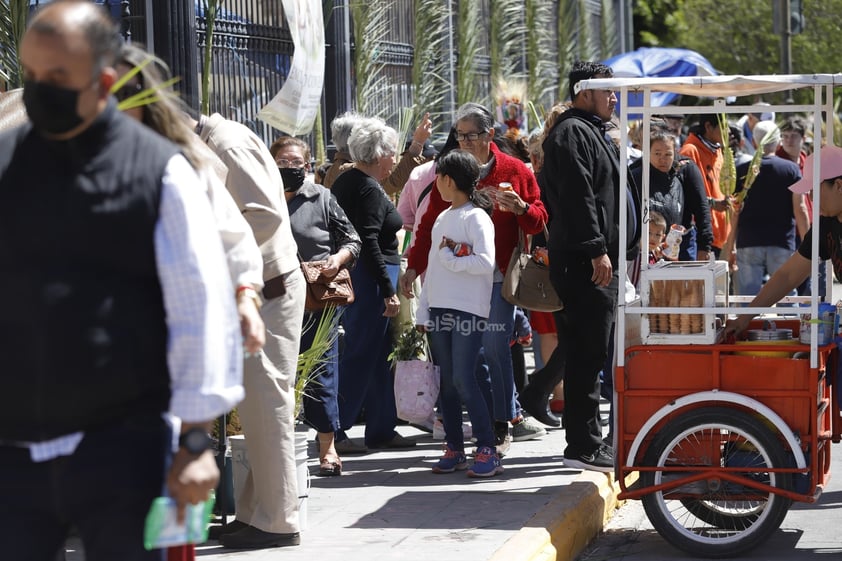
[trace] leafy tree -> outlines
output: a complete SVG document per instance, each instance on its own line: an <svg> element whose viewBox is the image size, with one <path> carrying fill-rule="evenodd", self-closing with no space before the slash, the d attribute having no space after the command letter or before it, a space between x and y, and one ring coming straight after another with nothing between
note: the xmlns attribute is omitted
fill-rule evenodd
<svg viewBox="0 0 842 561"><path fill-rule="evenodd" d="M638 0L634 2L633 15L633 27L635 31L635 37L634 44L635 48L642 46L650 46L677 47L683 44L683 37L687 31L683 7L685 0Z"/></svg>
<svg viewBox="0 0 842 561"><path fill-rule="evenodd" d="M725 74L781 74L781 38L773 32L771 2L746 2L742 0L683 0L687 31L683 34L684 46L697 51L707 57L716 69ZM792 38L792 69L794 74L828 73L838 72L842 65L842 50L837 48L840 21L827 15L842 13L842 0L804 0L804 14L806 25L804 32ZM804 90L795 92L796 103L811 100L812 92ZM766 101L783 102L785 93L763 96Z"/></svg>

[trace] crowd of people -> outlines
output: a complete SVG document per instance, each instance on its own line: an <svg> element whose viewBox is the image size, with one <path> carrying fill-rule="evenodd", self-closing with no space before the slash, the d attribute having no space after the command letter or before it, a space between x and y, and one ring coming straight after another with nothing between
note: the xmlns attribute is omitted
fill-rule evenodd
<svg viewBox="0 0 842 561"><path fill-rule="evenodd" d="M332 325L322 367L308 384L300 419L317 431L320 476L341 476L343 455L417 444L398 432L391 355L395 318L404 315L425 335L442 380L439 401L421 428L443 427L443 455L431 466L434 474L499 475L513 442L538 438L565 423L565 466L611 472L616 461L598 404L612 393L613 333L620 286L634 285L642 229L648 229L649 261L729 259L740 293L757 294L756 305L771 304L788 291L808 291L811 201L804 193L812 180L803 119L791 117L778 127L773 113L759 111L728 127L727 145L717 115L705 114L686 133L673 116L651 122L649 169L630 161L627 185L621 185L614 91L578 88L582 80L612 77L610 66L578 61L569 72L570 102L552 108L542 130L520 139L498 123L487 107L468 102L457 109L447 140L437 151L429 144L433 124L425 114L400 155L398 133L379 118L348 112L332 120L333 162L314 166L306 141L282 135L269 147L250 130L219 115L190 115L168 94L120 111L117 104L167 83L165 64L138 47L121 44L112 22L92 3L72 0L48 5L34 17L21 43L26 122L0 135L4 336L0 338L12 395L0 427L0 491L7 500L0 528L13 557L51 559L72 526L80 533L89 559L160 559L142 547L143 520L153 499L165 491L183 508L206 498L219 479L209 434L213 420L237 405L249 458L248 475L236 499L236 521L216 528L211 536L235 550L300 544L294 445L297 357L312 345L325 310L305 308L306 283L300 263L319 261L326 276L349 270L355 296ZM524 314L501 294L510 257L521 239L546 248L551 281L565 305L561 312L528 314L536 329L533 342ZM822 216L842 216L842 150L825 146L822 153ZM839 221L829 218L822 227L821 255L838 264ZM725 150L734 150L736 191L721 190ZM527 380L521 348L529 343L536 352L538 370ZM684 233L679 253L663 251L671 227ZM365 418L364 442L352 441L346 431ZM620 235L619 202L625 199L628 216ZM477 441L471 464L464 446L470 436ZM618 270L621 251L631 261L630 271ZM649 198L641 198L644 176L649 180ZM730 329L746 327L742 317Z"/></svg>

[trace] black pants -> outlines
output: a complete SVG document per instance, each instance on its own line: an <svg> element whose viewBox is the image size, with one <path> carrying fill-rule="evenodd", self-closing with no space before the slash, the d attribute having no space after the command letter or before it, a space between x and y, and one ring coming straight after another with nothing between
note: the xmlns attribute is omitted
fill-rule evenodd
<svg viewBox="0 0 842 561"><path fill-rule="evenodd" d="M565 455L589 454L602 445L602 438L599 413L600 385L599 374L606 362L609 350L611 329L615 316L619 275L615 270L608 287L598 287L591 281L592 271L590 260L577 261L571 259L565 267L552 270L552 282L565 304L566 321L558 326L559 347L564 346L561 352L566 358L564 371L565 425L567 444Z"/></svg>
<svg viewBox="0 0 842 561"><path fill-rule="evenodd" d="M0 540L3 544L3 559L54 561L72 525L78 530L85 548L85 558L90 561L163 561L167 550L145 551L143 544L145 518L153 499L163 494L166 473L172 452L172 431L158 413L147 416L119 421L111 425L86 431L74 454L39 463L31 461L29 449L0 446L0 495L3 505L0 509Z"/></svg>

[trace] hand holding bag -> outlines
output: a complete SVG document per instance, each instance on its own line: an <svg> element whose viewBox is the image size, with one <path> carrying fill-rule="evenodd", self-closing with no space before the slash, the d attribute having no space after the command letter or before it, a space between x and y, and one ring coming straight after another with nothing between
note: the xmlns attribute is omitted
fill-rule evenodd
<svg viewBox="0 0 842 561"><path fill-rule="evenodd" d="M354 302L354 293L349 270L341 267L334 276L326 276L323 271L327 261L322 261L300 262L302 272L307 284L305 310L312 311L322 310L329 305L338 306L344 306Z"/></svg>
<svg viewBox="0 0 842 561"><path fill-rule="evenodd" d="M427 360L411 360L409 361L396 361L395 370L394 388L397 417L412 423L422 423L428 420L433 411L439 394L440 384L440 368Z"/></svg>
<svg viewBox="0 0 842 561"><path fill-rule="evenodd" d="M550 281L550 276L548 267L535 261L531 254L524 252L523 232L519 230L518 243L512 254L504 279L502 290L503 298L514 305L529 310L547 312L553 312L563 309L563 304ZM549 238L548 232L545 225L544 229L545 237Z"/></svg>

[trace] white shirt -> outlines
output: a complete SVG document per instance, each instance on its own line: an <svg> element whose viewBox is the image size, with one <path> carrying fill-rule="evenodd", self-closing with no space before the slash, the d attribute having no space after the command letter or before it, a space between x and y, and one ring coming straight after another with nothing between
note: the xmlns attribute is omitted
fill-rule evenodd
<svg viewBox="0 0 842 561"><path fill-rule="evenodd" d="M193 168L182 155L176 155L167 164L163 178L158 222L154 234L156 261L163 297L169 335L167 357L171 381L170 413L176 417L175 426L182 422L206 422L232 409L244 396L242 381L242 343L230 278L211 206L203 190L196 188L200 181ZM81 431L43 442L18 444L30 448L32 460L38 462L72 454L84 436Z"/></svg>
<svg viewBox="0 0 842 561"><path fill-rule="evenodd" d="M429 308L442 308L468 312L485 319L489 316L495 261L494 226L489 215L483 210L468 202L459 207L446 209L437 218L432 229L432 241L425 278L416 315L416 324L423 324L429 321ZM438 248L443 237L472 246L472 254L458 258L451 249L446 247Z"/></svg>

